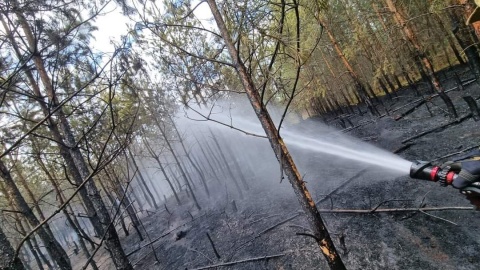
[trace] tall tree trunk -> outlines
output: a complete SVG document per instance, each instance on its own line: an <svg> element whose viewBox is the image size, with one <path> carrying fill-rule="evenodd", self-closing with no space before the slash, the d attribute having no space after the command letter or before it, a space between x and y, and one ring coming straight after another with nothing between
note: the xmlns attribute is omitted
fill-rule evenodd
<svg viewBox="0 0 480 270"><path fill-rule="evenodd" d="M169 114L168 117L172 125L174 131L177 136L185 155L188 160L193 167L196 172L199 176L206 193L209 198L210 196L210 192L207 185L207 181L203 173L198 167L195 163L190 156L190 154L187 150L185 146L184 141L173 119Z"/></svg>
<svg viewBox="0 0 480 270"><path fill-rule="evenodd" d="M422 47L417 39L416 35L406 21L405 17L402 13L396 6L392 0L385 0L397 23L401 28L406 38L410 42L414 49L415 56L422 62L423 66L427 71L430 80L435 90L446 105L448 110L453 117L457 118L458 116L455 108L452 101L448 95L444 91L434 71L433 65L430 60L424 52Z"/></svg>
<svg viewBox="0 0 480 270"><path fill-rule="evenodd" d="M83 201L93 207L86 207L94 217L95 215L99 219L93 218L92 222L97 231L101 235L105 235L105 242L116 268L128 270L133 269L123 250L117 233L112 225L113 222L102 200L93 180L89 178L90 172L78 147L69 123L61 107L56 114L59 119L59 126L62 128L63 136L55 131L55 127L49 126L54 136L59 136L58 141L60 149L64 152L62 156L66 159L69 170L73 171L75 182L80 182L87 181L85 187L88 192L88 199ZM32 58L33 62L45 89L48 97L53 107L60 106L50 78L45 67L43 59L41 54L38 50L37 44L33 32L24 15L18 10L15 13L19 23L26 37ZM38 95L40 103L43 103L42 95ZM64 144L60 143L64 141ZM72 160L74 164L71 164Z"/></svg>
<svg viewBox="0 0 480 270"><path fill-rule="evenodd" d="M37 157L36 160L38 164L45 174L47 178L53 186L55 191L57 195L56 197L59 203L59 207L65 203L63 192L60 188L58 184L54 175L54 170L49 170L46 165L41 158L40 152L39 152L35 141L32 141L32 147ZM87 234L85 233L76 219L75 215L73 217L68 213L67 208L63 208L62 211L72 229L77 235L79 240L80 246L85 255L87 259L91 256L90 252L89 252L84 239L89 239ZM98 270L95 260L91 259L90 264L94 270ZM95 247L92 242L92 249ZM71 206L69 204L70 208L71 210Z"/></svg>
<svg viewBox="0 0 480 270"><path fill-rule="evenodd" d="M311 227L312 233L331 269L346 269L337 251L312 198L289 152L268 112L262 103L261 98L255 87L254 83L243 62L240 61L239 53L236 48L228 31L222 16L216 4L215 0L207 0L217 26L228 50L234 66L246 92L252 106L267 135L273 150L294 189L300 203L306 215Z"/></svg>
<svg viewBox="0 0 480 270"><path fill-rule="evenodd" d="M147 149L147 150L157 163L169 186L176 200L179 205L181 204L181 202L175 189L170 178L165 170L165 169L162 163L161 162L159 157L154 151L151 147L148 141L144 136L143 138L142 138Z"/></svg>
<svg viewBox="0 0 480 270"><path fill-rule="evenodd" d="M40 222L46 219L39 205L39 203L36 199L27 182L21 171L17 165L18 164L14 164L14 167L16 172L17 178L22 186L31 202L32 202L33 206L37 213L40 218ZM44 226L46 231L52 236L50 237L55 237L51 230L49 225L45 224Z"/></svg>
<svg viewBox="0 0 480 270"><path fill-rule="evenodd" d="M220 139L224 141L222 148L223 149L224 149L226 153L229 157L229 159L226 159L227 164L229 164L228 161L231 160L233 164L233 166L241 181L245 190L249 190L249 186L245 176L243 173L243 170L238 161L239 159L237 155L233 152L231 148L225 140L224 136L220 133L216 137L213 132L210 128L209 130L211 134L213 136L212 137L217 144L218 145L220 145L217 139L218 138L222 138Z"/></svg>
<svg viewBox="0 0 480 270"><path fill-rule="evenodd" d="M15 252L11 244L8 240L1 227L0 228L0 269L9 270L21 270L25 269L23 264L21 260L17 257L14 257L15 253Z"/></svg>
<svg viewBox="0 0 480 270"><path fill-rule="evenodd" d="M136 175L138 175L140 181L140 185L144 188L141 190L143 190L147 198L149 198L155 209L158 209L159 207L155 199L155 198L146 183L145 177L144 179L143 174L142 172L141 172L137 163L130 149L127 146L127 151L131 161L136 171Z"/></svg>
<svg viewBox="0 0 480 270"><path fill-rule="evenodd" d="M182 177L186 185L192 196L192 198L197 209L201 210L201 208L199 204L195 194L190 183L189 179L188 179L183 167L182 167L180 162L172 145L171 144L165 131L161 125L157 117L153 117L158 129L163 137L168 149L175 161Z"/></svg>
<svg viewBox="0 0 480 270"><path fill-rule="evenodd" d="M120 202L126 210L128 215L139 238L142 242L144 239L140 229L141 224L139 219L135 211L133 204L130 199L130 198L119 181L117 176L110 174L107 167L104 172L109 180L110 184L113 188L117 196L118 200L122 200Z"/></svg>
<svg viewBox="0 0 480 270"><path fill-rule="evenodd" d="M23 197L11 176L10 172L5 165L1 159L0 161L0 175L4 180L4 186L17 211L18 210L22 212L26 219L31 225L33 228L41 224ZM47 251L60 269L72 269L67 253L65 251L55 238L50 235L42 226L38 228L37 233L44 243Z"/></svg>
<svg viewBox="0 0 480 270"><path fill-rule="evenodd" d="M458 16L455 12L451 11L452 12L448 12L452 23L452 31L456 39L460 46L463 50L468 60L468 64L478 83L480 79L480 59L477 47L474 46L474 42L469 34L467 27L463 25L460 21Z"/></svg>
<svg viewBox="0 0 480 270"><path fill-rule="evenodd" d="M233 182L239 194L240 198L243 198L244 196L242 189L239 184L233 172L228 163L228 159L225 156L222 149L217 140L215 136L211 130L210 129L211 136L212 134L212 139L216 147L217 152L221 155L220 156L222 162L225 166L225 168L228 173L229 177Z"/></svg>
<svg viewBox="0 0 480 270"><path fill-rule="evenodd" d="M219 177L217 173L217 168L214 167L210 160L210 156L208 156L205 150L199 140L195 137L195 139L200 150L204 158L205 159L200 159L200 157L197 158L197 162L198 160L202 160L202 163L206 163L211 172L218 183L220 183L221 182ZM208 171L207 169L206 171Z"/></svg>
<svg viewBox="0 0 480 270"><path fill-rule="evenodd" d="M323 27L329 38L331 43L335 50L342 63L349 73L349 75L353 81L356 89L369 109L372 115L379 115L375 111L375 109L366 90L359 77L346 57L343 51L333 33L327 24L325 20L318 18L319 22Z"/></svg>

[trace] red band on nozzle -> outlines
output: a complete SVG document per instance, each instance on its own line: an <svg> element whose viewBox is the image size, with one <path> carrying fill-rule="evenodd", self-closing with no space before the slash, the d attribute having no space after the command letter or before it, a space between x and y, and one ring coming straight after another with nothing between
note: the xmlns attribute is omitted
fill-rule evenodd
<svg viewBox="0 0 480 270"><path fill-rule="evenodd" d="M447 185L451 185L454 179L455 173L456 172L451 171L447 173L446 177L446 181Z"/></svg>
<svg viewBox="0 0 480 270"><path fill-rule="evenodd" d="M436 179L437 174L440 169L440 168L436 166L437 167L433 167L430 174L430 179L431 181L435 181L435 182L439 179Z"/></svg>

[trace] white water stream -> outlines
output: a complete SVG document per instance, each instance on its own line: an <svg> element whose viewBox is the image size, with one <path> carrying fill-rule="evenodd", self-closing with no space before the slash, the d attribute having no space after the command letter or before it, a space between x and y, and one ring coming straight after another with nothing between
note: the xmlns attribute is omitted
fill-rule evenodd
<svg viewBox="0 0 480 270"><path fill-rule="evenodd" d="M282 127L281 131L281 135L288 147L297 147L309 151L331 155L340 158L348 160L372 165L386 169L393 174L400 176L409 174L410 169L412 162L404 159L399 156L371 144L341 133L338 131L324 126L318 122L318 129L310 134L306 134L295 130ZM236 117L234 126L259 134L265 134L261 126L253 120L251 121L242 117ZM311 134L319 134L314 136Z"/></svg>

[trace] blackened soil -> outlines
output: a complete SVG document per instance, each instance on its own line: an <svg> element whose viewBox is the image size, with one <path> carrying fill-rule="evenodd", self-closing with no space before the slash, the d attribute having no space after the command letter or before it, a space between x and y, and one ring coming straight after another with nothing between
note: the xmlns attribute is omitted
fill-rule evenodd
<svg viewBox="0 0 480 270"><path fill-rule="evenodd" d="M328 269L318 247L312 238L298 233L308 233L308 226L291 187L286 179L280 184L278 172L265 169L259 164L256 172L249 175L250 191L247 199L224 194L224 185L211 183L212 188L216 189L215 198L201 198L202 210L195 209L192 204L177 206L174 200L169 200L166 205L171 213L162 208L142 219L151 239L140 242L134 234L122 240L127 254L154 239L160 239L129 256L137 269L196 269L204 266L236 262L230 265L213 269ZM447 211L366 213L323 213L322 215L342 258L348 269L480 269L480 212L471 210L445 210ZM414 180L407 177L392 177L386 172L365 166L333 161L317 164L314 156L306 157L296 157L302 171L307 171L306 180L315 200L322 200L317 207L321 209L371 209L383 203L380 208L452 207L470 207L469 202L456 190L450 187L444 188L435 183ZM428 103L429 109L424 105L402 119L395 122L394 117L414 106L408 105L401 109L379 118L369 115L366 108L362 107L364 115L346 115L354 126L372 119L369 124L345 132L392 152L405 145L402 141L415 135L451 121L447 115L445 106L439 98L433 98ZM432 160L457 151L480 144L480 130L477 122L470 118L462 122L411 141L412 145L398 154L409 160ZM452 91L447 94L452 98L460 116L470 113L462 97L468 94L479 99L480 87L474 82L470 82L463 91ZM390 111L420 98L410 89L403 89L393 101L384 96L383 102ZM441 74L445 90L455 87L454 72L459 73L464 81L468 82L469 73L458 69ZM333 114L322 120L342 130L340 119ZM312 119L297 125L314 125L321 121ZM216 256L206 233L211 237L220 258ZM427 92L427 84L419 83L420 91ZM378 108L383 114L384 108L378 104ZM264 256L277 256L268 259ZM266 188L264 182L270 183Z"/></svg>

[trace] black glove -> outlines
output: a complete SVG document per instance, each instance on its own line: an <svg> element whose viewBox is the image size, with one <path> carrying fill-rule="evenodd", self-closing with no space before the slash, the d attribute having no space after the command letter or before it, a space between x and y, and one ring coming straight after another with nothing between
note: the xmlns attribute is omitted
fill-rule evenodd
<svg viewBox="0 0 480 270"><path fill-rule="evenodd" d="M449 170L456 172L458 175L453 181L452 186L458 189L462 189L466 188L470 186L474 186L479 187L479 183L475 183L480 181L480 160L467 160L459 162L447 162L442 165L441 168L444 169L449 166Z"/></svg>

